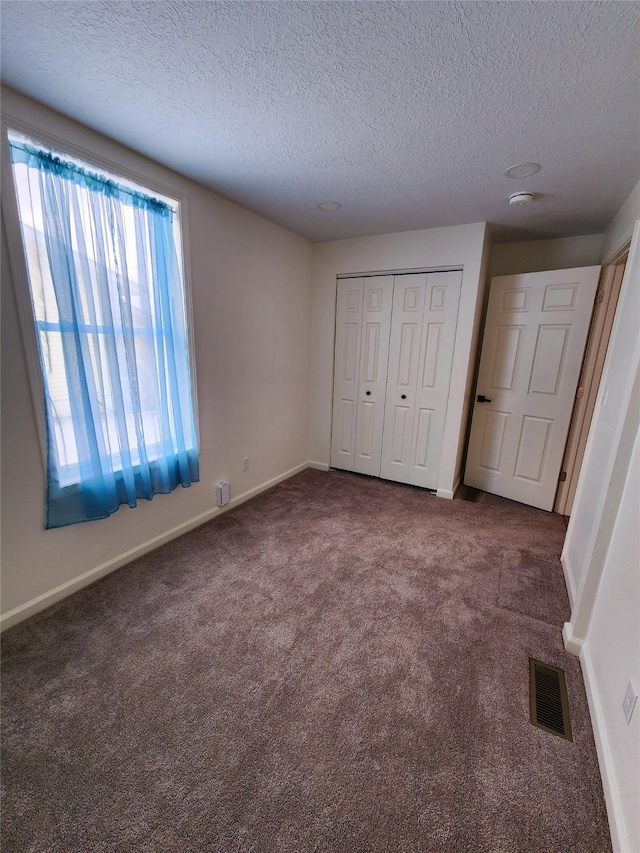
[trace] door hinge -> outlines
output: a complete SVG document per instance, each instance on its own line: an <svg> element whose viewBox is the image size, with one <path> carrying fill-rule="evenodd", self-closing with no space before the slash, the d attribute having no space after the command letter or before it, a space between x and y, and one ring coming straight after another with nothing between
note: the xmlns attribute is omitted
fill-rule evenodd
<svg viewBox="0 0 640 853"><path fill-rule="evenodd" d="M579 400L583 397L584 393L584 387L580 386L577 391L576 395L576 399Z"/></svg>
<svg viewBox="0 0 640 853"><path fill-rule="evenodd" d="M604 294L604 290L598 290L596 294L595 304L599 304L603 302L605 293Z"/></svg>
<svg viewBox="0 0 640 853"><path fill-rule="evenodd" d="M567 473L566 471L562 471L559 476L559 482L565 482L567 478Z"/></svg>

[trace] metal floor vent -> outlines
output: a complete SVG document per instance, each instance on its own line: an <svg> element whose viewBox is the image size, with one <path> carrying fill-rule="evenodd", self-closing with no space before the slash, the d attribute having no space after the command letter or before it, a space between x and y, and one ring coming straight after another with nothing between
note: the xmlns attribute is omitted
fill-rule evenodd
<svg viewBox="0 0 640 853"><path fill-rule="evenodd" d="M470 502L477 502L480 495L480 490L468 486L464 486L461 496L463 500Z"/></svg>
<svg viewBox="0 0 640 853"><path fill-rule="evenodd" d="M568 700L565 677L563 670L530 658L529 662L530 678L530 719L532 724L548 732L572 741L572 735L569 715Z"/></svg>

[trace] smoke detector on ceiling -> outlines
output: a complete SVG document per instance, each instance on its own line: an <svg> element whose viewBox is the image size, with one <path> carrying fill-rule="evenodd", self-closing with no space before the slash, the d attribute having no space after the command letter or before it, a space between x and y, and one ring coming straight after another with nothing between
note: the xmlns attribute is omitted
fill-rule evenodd
<svg viewBox="0 0 640 853"><path fill-rule="evenodd" d="M509 205L517 206L521 206L529 203L533 200L534 196L532 192L522 191L511 194L509 198Z"/></svg>

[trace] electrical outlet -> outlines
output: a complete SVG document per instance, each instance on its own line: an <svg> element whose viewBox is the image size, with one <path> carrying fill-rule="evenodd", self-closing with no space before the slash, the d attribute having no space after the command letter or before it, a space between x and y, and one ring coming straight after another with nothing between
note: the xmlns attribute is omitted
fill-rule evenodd
<svg viewBox="0 0 640 853"><path fill-rule="evenodd" d="M637 698L637 692L633 683L630 679L629 681L622 705L627 724L629 724L633 713Z"/></svg>
<svg viewBox="0 0 640 853"><path fill-rule="evenodd" d="M242 460L242 470L244 471L248 471L249 469L249 458L245 456Z"/></svg>

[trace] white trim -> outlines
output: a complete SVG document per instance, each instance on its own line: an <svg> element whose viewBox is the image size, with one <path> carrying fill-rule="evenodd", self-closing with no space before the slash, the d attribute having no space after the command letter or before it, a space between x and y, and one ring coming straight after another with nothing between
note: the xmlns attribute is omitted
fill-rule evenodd
<svg viewBox="0 0 640 853"><path fill-rule="evenodd" d="M438 488L435 493L438 498L443 498L453 500L456 489L452 490Z"/></svg>
<svg viewBox="0 0 640 853"><path fill-rule="evenodd" d="M2 197L3 217L6 233L9 263L11 271L25 358L30 382L31 397L39 440L40 460L45 480L47 475L45 410L44 405L44 383L34 319L34 313L22 235L9 148L8 131L3 114L0 144L2 152L0 159L2 177L3 193Z"/></svg>
<svg viewBox="0 0 640 853"><path fill-rule="evenodd" d="M0 632L5 630L54 604L124 565L203 524L226 511L236 507L282 481L291 477L309 467L315 467L313 463L305 462L234 498L225 507L215 507L143 543L10 611L0 617Z"/></svg>
<svg viewBox="0 0 640 853"><path fill-rule="evenodd" d="M603 235L601 252L604 263L609 263L614 259L619 248L632 236L635 221L640 218L640 180L635 185L626 199L613 218Z"/></svg>
<svg viewBox="0 0 640 853"><path fill-rule="evenodd" d="M430 273L434 272L463 271L463 266L459 265L448 266L422 267L411 269L398 269L379 271L373 271L361 273L345 273L336 275L336 280L341 280L359 278L388 276L390 275L394 276L414 274Z"/></svg>
<svg viewBox="0 0 640 853"><path fill-rule="evenodd" d="M584 644L584 640L577 637L573 634L574 629L571 622L565 622L563 628L562 634L565 650L569 653L579 658Z"/></svg>
<svg viewBox="0 0 640 853"><path fill-rule="evenodd" d="M615 774L615 763L612 755L606 730L600 697L597 688L597 681L590 658L588 644L584 644L580 656L580 660L588 702L602 781L614 853L634 853L630 849L624 819L624 815Z"/></svg>
<svg viewBox="0 0 640 853"><path fill-rule="evenodd" d="M573 572L571 568L568 554L564 550L561 555L561 562L571 610L573 609L576 593L573 578Z"/></svg>
<svg viewBox="0 0 640 853"><path fill-rule="evenodd" d="M603 266L614 266L620 262L629 252L632 239L632 231L627 240L605 261L603 261Z"/></svg>
<svg viewBox="0 0 640 853"><path fill-rule="evenodd" d="M460 487L462 483L462 476L458 476L453 485L453 490L441 489L436 489L436 496L441 498L450 499L452 500Z"/></svg>
<svg viewBox="0 0 640 853"><path fill-rule="evenodd" d="M71 157L86 161L90 166L94 165L128 181L165 196L172 201L182 202L187 195L151 177L147 177L144 172L131 169L122 165L118 162L52 133L21 119L2 109L3 129L4 138L10 129L53 148L62 153L67 153ZM133 152L142 157L138 152Z"/></svg>
<svg viewBox="0 0 640 853"><path fill-rule="evenodd" d="M330 466L328 463L324 463L315 461L310 461L307 463L307 467L317 470L328 472L330 470Z"/></svg>

